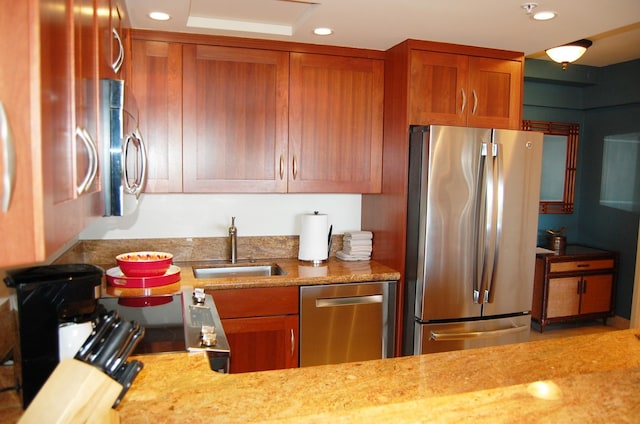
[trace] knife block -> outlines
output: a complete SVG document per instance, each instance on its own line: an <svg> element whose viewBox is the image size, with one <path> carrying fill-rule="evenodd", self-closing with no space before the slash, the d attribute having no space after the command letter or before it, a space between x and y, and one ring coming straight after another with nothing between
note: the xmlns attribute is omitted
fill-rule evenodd
<svg viewBox="0 0 640 424"><path fill-rule="evenodd" d="M112 407L123 388L120 384L98 369L90 365L72 358L62 360L37 394L19 421L19 423L112 423L120 423L119 414Z"/></svg>

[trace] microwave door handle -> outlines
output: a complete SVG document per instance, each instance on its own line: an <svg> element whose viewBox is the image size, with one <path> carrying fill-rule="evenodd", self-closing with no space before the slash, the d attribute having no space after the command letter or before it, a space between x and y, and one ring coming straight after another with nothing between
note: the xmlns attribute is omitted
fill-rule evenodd
<svg viewBox="0 0 640 424"><path fill-rule="evenodd" d="M139 197L146 184L147 178L147 174L148 170L147 165L148 159L146 145L143 138L138 129L136 129L135 133L140 145L140 169L138 177L138 190L136 194L136 198L140 198Z"/></svg>
<svg viewBox="0 0 640 424"><path fill-rule="evenodd" d="M2 150L2 186L1 209L3 213L7 213L10 206L16 179L16 161L14 140L13 135L3 103L0 100L0 146Z"/></svg>
<svg viewBox="0 0 640 424"><path fill-rule="evenodd" d="M124 183L127 193L135 195L137 200L138 199L146 181L147 158L144 143L136 130L133 133L129 134L125 137L125 142L123 147L124 163L125 165L123 170L124 176ZM139 170L132 185L128 173L128 152L129 143L133 143L136 149L137 158L140 158Z"/></svg>

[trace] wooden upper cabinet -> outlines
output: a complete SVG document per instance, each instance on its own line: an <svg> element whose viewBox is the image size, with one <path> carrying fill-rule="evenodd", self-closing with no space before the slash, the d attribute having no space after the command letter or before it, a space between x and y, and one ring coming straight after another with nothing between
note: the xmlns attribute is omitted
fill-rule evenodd
<svg viewBox="0 0 640 424"><path fill-rule="evenodd" d="M426 124L437 123L441 125L447 125L466 126L467 118L465 111L467 103L468 57L460 55L412 50L410 56L410 65L409 120L415 124Z"/></svg>
<svg viewBox="0 0 640 424"><path fill-rule="evenodd" d="M489 58L469 57L469 89L471 93L468 118L468 126L473 127L507 128L520 129L521 123L522 95L522 62Z"/></svg>
<svg viewBox="0 0 640 424"><path fill-rule="evenodd" d="M493 128L506 128L519 129L520 125L521 107L522 65L520 61L470 56L460 54L413 50L410 54L410 66L409 119L412 124L433 124Z"/></svg>
<svg viewBox="0 0 640 424"><path fill-rule="evenodd" d="M184 192L285 192L287 187L288 127L289 80L288 53L280 51L201 45L185 44L183 48L183 179Z"/></svg>
<svg viewBox="0 0 640 424"><path fill-rule="evenodd" d="M155 193L182 192L182 44L157 41L137 40L133 39L131 43L132 56L129 63L132 70L131 91L137 102L139 114L139 128L147 147L148 152L146 192Z"/></svg>
<svg viewBox="0 0 640 424"><path fill-rule="evenodd" d="M336 192L371 193L380 192L382 168L382 129L383 121L384 65L383 60L303 53L291 53L291 72L289 124L289 171L288 192Z"/></svg>

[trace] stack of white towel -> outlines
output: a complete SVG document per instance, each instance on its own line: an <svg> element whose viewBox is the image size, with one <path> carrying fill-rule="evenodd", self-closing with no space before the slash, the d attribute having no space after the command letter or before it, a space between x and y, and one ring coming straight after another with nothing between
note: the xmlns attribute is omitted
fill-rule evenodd
<svg viewBox="0 0 640 424"><path fill-rule="evenodd" d="M345 232L343 236L343 249L337 252L336 255L339 259L347 261L353 261L370 260L371 258L373 233L369 231L351 231L349 232Z"/></svg>

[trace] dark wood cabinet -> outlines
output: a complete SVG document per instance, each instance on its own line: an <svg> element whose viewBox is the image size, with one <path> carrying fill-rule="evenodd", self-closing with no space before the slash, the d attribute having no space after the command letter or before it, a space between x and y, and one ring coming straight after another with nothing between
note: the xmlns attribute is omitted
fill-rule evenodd
<svg viewBox="0 0 640 424"><path fill-rule="evenodd" d="M562 254L551 254L541 253L536 255L536 261L532 310L532 319L539 324L541 333L547 324L558 322L591 319L602 319L605 324L608 317L613 316L614 308L615 279L617 267L617 256L614 252L610 252L578 245L569 245Z"/></svg>
<svg viewBox="0 0 640 424"><path fill-rule="evenodd" d="M4 9L12 12L2 16L0 35L3 54L0 79L0 98L8 119L1 126L9 128L15 151L15 170L13 192L7 210L0 215L0 225L6 249L1 249L0 266L5 267L42 262L69 246L91 217L101 215L100 204L98 118L98 64L100 5L92 0L52 0L45 2L7 2L3 0ZM2 165L0 171L4 180L7 169ZM0 144L5 147L10 141L3 139Z"/></svg>
<svg viewBox="0 0 640 424"><path fill-rule="evenodd" d="M288 186L288 192L336 192L375 193L381 191L384 63L380 60L293 52L291 56L289 158L290 168Z"/></svg>
<svg viewBox="0 0 640 424"><path fill-rule="evenodd" d="M185 44L183 48L183 134L182 138L183 154L183 188L185 192L285 192L287 187L288 105L289 55L285 52L231 47Z"/></svg>
<svg viewBox="0 0 640 424"><path fill-rule="evenodd" d="M294 45L251 40L240 42L228 39L195 36L191 37L134 31L132 35L132 87L141 111L141 122L149 150L149 176L145 192L260 193L364 193L379 192L381 188L384 63L380 58L350 56L340 49L341 54L332 54L290 51Z"/></svg>
<svg viewBox="0 0 640 424"><path fill-rule="evenodd" d="M212 295L230 346L230 373L237 373L298 367L299 331L299 298L297 286L284 287L236 289L212 290L207 292Z"/></svg>

